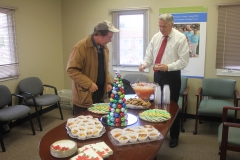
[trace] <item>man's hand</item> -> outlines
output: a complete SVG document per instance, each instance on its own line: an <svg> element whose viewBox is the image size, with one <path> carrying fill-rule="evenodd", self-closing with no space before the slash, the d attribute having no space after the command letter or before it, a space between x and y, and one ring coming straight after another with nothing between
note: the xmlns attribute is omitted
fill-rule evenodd
<svg viewBox="0 0 240 160"><path fill-rule="evenodd" d="M154 69L155 70L164 71L168 71L168 66L165 64L155 64Z"/></svg>
<svg viewBox="0 0 240 160"><path fill-rule="evenodd" d="M92 83L91 87L89 89L90 92L96 92L94 91L98 90L98 86L94 83Z"/></svg>
<svg viewBox="0 0 240 160"><path fill-rule="evenodd" d="M142 72L144 71L145 67L143 64L140 64L139 67L139 71Z"/></svg>
<svg viewBox="0 0 240 160"><path fill-rule="evenodd" d="M112 90L112 86L113 85L109 84L107 86L107 92L110 92Z"/></svg>

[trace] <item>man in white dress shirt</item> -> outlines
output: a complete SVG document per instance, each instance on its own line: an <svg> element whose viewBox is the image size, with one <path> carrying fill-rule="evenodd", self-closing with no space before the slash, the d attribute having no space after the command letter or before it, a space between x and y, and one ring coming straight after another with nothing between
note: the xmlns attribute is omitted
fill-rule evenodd
<svg viewBox="0 0 240 160"><path fill-rule="evenodd" d="M181 70L185 68L188 64L189 60L189 48L186 37L184 34L173 28L174 24L173 15L165 13L159 16L159 24L160 32L156 33L152 38L146 50L146 53L143 61L139 67L139 71L143 72L144 69L153 65L154 73L154 82L158 83L162 89L165 84L167 84L170 86L170 98L177 103L179 98L179 94L181 86ZM178 145L178 142L180 130L180 118L179 114L178 114L170 130L170 135L171 139L169 145L172 148ZM165 37L167 38L167 43L162 56L160 62L155 62L161 45Z"/></svg>

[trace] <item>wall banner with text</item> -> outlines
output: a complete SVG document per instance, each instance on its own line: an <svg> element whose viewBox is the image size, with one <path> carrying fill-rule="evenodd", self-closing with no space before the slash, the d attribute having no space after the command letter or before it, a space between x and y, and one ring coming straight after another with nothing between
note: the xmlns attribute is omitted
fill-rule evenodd
<svg viewBox="0 0 240 160"><path fill-rule="evenodd" d="M160 8L159 10L159 14L168 13L172 14L174 18L174 28L185 34L186 37L188 41L189 47L189 62L188 66L181 71L181 74L190 78L203 78L204 76L205 57L206 43L206 36L207 14L207 7L205 6L196 6L194 7L189 7L167 8Z"/></svg>

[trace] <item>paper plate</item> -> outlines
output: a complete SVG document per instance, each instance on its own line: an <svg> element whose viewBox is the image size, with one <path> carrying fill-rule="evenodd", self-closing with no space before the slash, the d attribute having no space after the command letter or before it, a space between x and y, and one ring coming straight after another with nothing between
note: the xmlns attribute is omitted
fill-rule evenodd
<svg viewBox="0 0 240 160"><path fill-rule="evenodd" d="M63 158L71 156L77 152L77 143L71 140L61 140L54 142L50 147L50 149L51 155L57 158Z"/></svg>

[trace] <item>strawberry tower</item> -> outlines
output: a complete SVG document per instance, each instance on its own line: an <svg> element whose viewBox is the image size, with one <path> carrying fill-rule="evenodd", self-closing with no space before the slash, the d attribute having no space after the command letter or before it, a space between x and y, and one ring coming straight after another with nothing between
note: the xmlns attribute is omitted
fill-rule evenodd
<svg viewBox="0 0 240 160"><path fill-rule="evenodd" d="M128 122L127 117L128 119L127 109L125 101L126 101L124 93L124 88L120 71L117 71L115 74L113 86L112 93L110 98L110 102L107 120L108 125L113 126L127 126Z"/></svg>

